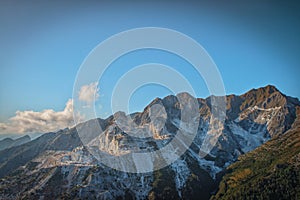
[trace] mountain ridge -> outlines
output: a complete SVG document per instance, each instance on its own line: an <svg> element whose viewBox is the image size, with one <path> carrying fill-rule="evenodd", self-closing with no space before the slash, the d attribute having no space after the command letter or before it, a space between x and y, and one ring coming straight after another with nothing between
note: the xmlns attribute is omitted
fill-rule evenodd
<svg viewBox="0 0 300 200"><path fill-rule="evenodd" d="M237 162L234 163L226 169L226 174L223 178L219 186L218 192L210 199L242 199L246 198L257 199L299 199L300 195L300 172L300 109L298 106L297 111L297 117L291 129L287 131L284 135L278 135L258 148L240 157Z"/></svg>
<svg viewBox="0 0 300 200"><path fill-rule="evenodd" d="M1 140L0 141L0 151L8 148L18 146L30 141L31 140L30 136L26 135L15 139L8 138L5 138Z"/></svg>
<svg viewBox="0 0 300 200"><path fill-rule="evenodd" d="M234 163L242 155L252 151L272 138L280 137L294 125L299 114L298 110L300 106L299 101L284 95L278 90L270 86L260 88L241 95L226 95L226 116L223 129L215 145L209 154L202 158L198 154L205 137L210 129L211 106L210 101L212 97L204 99L198 98L200 118L198 130L193 142L184 154L171 165L152 173L138 174L133 174L116 171L104 165L95 158L83 145L92 140L96 141L96 148L113 155L120 151L127 152L139 150L146 152L159 149L169 142L180 128L181 106L176 96L170 95L162 99L158 98L154 99L142 112L131 114L135 123L142 127L150 127L152 137L141 139L133 138L121 129L116 122L117 117L125 114L120 112L105 119L93 119L79 124L75 127L54 133L45 134L35 140L20 146L0 151L0 194L7 199L14 198L18 195L22 198L37 198L41 196L52 199L56 198L110 198L149 199L162 199L166 198L181 199L197 199L200 195L207 200L217 189L218 184L227 167ZM165 125L161 127L153 127L149 114L151 106L156 104L164 106L165 110ZM83 130L88 137L81 139L76 131ZM95 128L98 124L104 132L99 134ZM29 186L23 183L31 183Z"/></svg>

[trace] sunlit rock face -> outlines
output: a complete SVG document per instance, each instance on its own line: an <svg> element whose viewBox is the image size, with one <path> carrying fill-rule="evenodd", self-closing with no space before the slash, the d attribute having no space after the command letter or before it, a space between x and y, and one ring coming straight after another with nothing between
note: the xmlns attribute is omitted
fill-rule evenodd
<svg viewBox="0 0 300 200"><path fill-rule="evenodd" d="M183 116L182 111L184 107L180 102L177 96L168 96L162 99L156 98L142 112L127 115L121 111L106 119L96 119L85 122L71 129L67 129L56 133L48 133L32 141L19 146L0 151L0 174L2 178L0 184L0 197L6 199L43 197L47 199L69 198L114 199L120 198L127 199L160 199L164 198L179 199L189 199L201 196L205 199L209 198L215 189L224 169L232 163L236 161L238 157L258 147L273 137L283 134L292 127L297 115L296 111L300 104L298 100L284 95L273 86L268 86L263 88L254 89L240 96L232 95L226 96L226 113L218 113L225 116L225 120L222 124L213 117L212 97L205 99L194 99L197 103L197 108L188 116ZM99 151L114 158L111 164L118 164L121 156L140 152L144 153L157 151L169 144L175 138L179 131L189 133L197 123L195 138L183 155L165 168L147 173L127 173L113 169L103 163L103 159L95 154ZM125 163L124 170L128 167L138 168L142 165L155 167L158 161L146 160L142 164L139 160L133 159ZM183 92L180 97L182 101L186 100L186 107L193 103L189 94ZM203 154L204 146L215 140L213 148ZM78 135L78 131L86 133L84 137Z"/></svg>

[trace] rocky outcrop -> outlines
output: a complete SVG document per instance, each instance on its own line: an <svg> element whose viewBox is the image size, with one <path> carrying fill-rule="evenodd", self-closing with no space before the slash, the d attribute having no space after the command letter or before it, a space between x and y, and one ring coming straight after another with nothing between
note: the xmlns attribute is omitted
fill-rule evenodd
<svg viewBox="0 0 300 200"><path fill-rule="evenodd" d="M234 95L226 96L226 115L224 123L215 130L217 134L211 132L213 109L211 101L218 100L218 97L209 97L205 99L194 99L185 93L174 96L170 95L162 99L156 98L142 112L129 115L119 112L106 119L94 119L80 124L73 128L54 133L45 134L37 139L23 145L5 150L0 152L0 174L2 178L0 182L0 195L6 199L43 197L49 199L71 198L124 199L197 199L201 197L208 199L216 189L225 169L242 155L257 148L272 138L279 137L292 127L299 113L297 114L300 104L298 100L284 95L273 86L266 87L252 90L240 96ZM191 124L197 124L195 137L185 153L178 159L170 165L162 169L147 173L127 173L110 168L101 162L104 158L98 157L90 153L100 151L107 155L114 156L116 164L121 155L142 152L152 152L163 148L176 138L176 134L180 131L187 133L191 130ZM192 116L197 113L196 117L183 116L184 105L180 104L179 98L186 100L188 106L197 100L198 106L189 114ZM215 144L209 153L204 155L201 150L207 141L215 140ZM138 167L139 162L128 163L134 167ZM77 132L84 133L84 137ZM208 134L210 140L206 140Z"/></svg>

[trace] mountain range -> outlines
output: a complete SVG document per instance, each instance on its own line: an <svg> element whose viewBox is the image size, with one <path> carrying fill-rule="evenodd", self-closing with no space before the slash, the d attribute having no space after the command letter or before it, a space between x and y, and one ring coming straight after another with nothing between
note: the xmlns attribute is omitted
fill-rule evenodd
<svg viewBox="0 0 300 200"><path fill-rule="evenodd" d="M20 145L30 141L31 140L30 136L26 135L24 136L23 136L19 138L15 139L7 138L0 140L0 151L4 149Z"/></svg>
<svg viewBox="0 0 300 200"><path fill-rule="evenodd" d="M79 124L75 127L44 134L38 138L17 146L11 146L0 151L0 199L211 199L273 199L277 197L284 199L299 199L300 178L299 173L300 155L299 127L300 111L300 103L298 99L284 95L275 86L270 85L257 89L253 89L242 95L226 95L226 112L224 124L211 151L206 156L198 156L202 144L209 133L212 114L212 96L205 99L197 98L199 117L197 121L197 133L192 143L183 155L173 163L161 169L145 173L131 173L116 170L105 165L91 153L91 149L95 148L117 158L122 154L138 151L149 152L161 149L176 137L177 131L184 127L188 128L182 120L182 107L178 99L189 99L190 95L186 93L181 93L175 96L171 95L164 98L155 98L142 112L130 114L135 123L141 128L150 127L149 137L133 137L118 124L118 119L127 115L121 111L105 119L93 119ZM159 127L154 127L150 115L152 105L164 106L164 124ZM88 136L84 139L79 135L78 130ZM96 126L101 126L101 133L97 132Z"/></svg>

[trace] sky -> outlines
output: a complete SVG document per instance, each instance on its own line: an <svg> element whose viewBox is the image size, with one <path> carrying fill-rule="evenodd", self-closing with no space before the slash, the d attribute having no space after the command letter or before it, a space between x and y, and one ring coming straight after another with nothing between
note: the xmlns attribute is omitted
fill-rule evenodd
<svg viewBox="0 0 300 200"><path fill-rule="evenodd" d="M261 87L270 84L274 85L285 94L295 97L300 98L299 81L300 69L299 65L300 25L300 4L295 1L223 1L116 1L112 2L106 1L5 1L0 2L0 135L53 131L73 124L73 104L72 97L74 84L80 67L87 56L97 45L113 35L130 29L146 27L160 27L176 30L192 38L200 44L212 58L219 70L227 94L241 94L253 88ZM113 88L121 77L127 72L137 66L147 63L160 63L170 66L184 76L190 83L194 89L197 97L206 97L210 95L203 78L196 73L187 61L171 53L152 49L132 52L121 57L111 64L99 81L85 85L79 93L80 99L87 108L92 102L90 98L95 96L97 108L96 112L97 116L104 118L112 114L111 105L111 99ZM128 103L129 112L141 111L152 99L172 94L171 89L155 84L150 84L139 88L133 93Z"/></svg>

